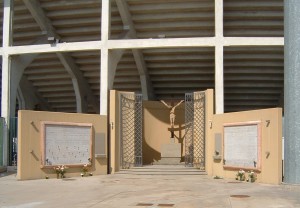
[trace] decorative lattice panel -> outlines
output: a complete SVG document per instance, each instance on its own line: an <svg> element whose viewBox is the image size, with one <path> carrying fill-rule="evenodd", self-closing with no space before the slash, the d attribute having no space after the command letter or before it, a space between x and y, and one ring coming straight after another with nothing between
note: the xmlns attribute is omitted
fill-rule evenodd
<svg viewBox="0 0 300 208"><path fill-rule="evenodd" d="M185 98L185 133L186 131L185 140L185 166L191 166L196 167L202 170L206 169L205 168L205 92L197 92L193 93L186 93Z"/></svg>
<svg viewBox="0 0 300 208"><path fill-rule="evenodd" d="M193 93L186 93L185 96L185 166L193 166L193 157L194 153L193 138L193 133L194 113L194 98Z"/></svg>
<svg viewBox="0 0 300 208"><path fill-rule="evenodd" d="M142 122L143 118L142 109L142 95L129 93L128 94L124 93L125 94L121 94L121 103L120 107L121 117L121 168L129 168L133 166L142 166L142 128L143 130Z"/></svg>

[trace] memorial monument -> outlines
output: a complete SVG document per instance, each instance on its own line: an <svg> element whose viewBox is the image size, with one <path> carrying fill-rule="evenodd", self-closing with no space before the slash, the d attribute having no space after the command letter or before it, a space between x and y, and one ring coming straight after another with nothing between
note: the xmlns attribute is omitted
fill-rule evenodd
<svg viewBox="0 0 300 208"><path fill-rule="evenodd" d="M166 165L170 164L171 165L176 164L180 164L181 154L181 144L175 141L175 135L174 133L175 129L174 127L176 115L175 114L175 110L180 104L184 102L184 100L182 100L178 103L176 105L170 104L172 105L167 104L165 101L161 100L162 103L169 109L170 109L170 127L169 129L171 133L170 139L170 143L166 144L162 144L161 149L161 159L158 164L162 164Z"/></svg>
<svg viewBox="0 0 300 208"><path fill-rule="evenodd" d="M161 101L166 107L170 109L170 120L171 134L171 138L174 138L174 130L175 116L176 118L175 111L176 107L177 107L183 102L185 101L183 100L182 100L174 106L170 105L168 105L165 101L161 100Z"/></svg>

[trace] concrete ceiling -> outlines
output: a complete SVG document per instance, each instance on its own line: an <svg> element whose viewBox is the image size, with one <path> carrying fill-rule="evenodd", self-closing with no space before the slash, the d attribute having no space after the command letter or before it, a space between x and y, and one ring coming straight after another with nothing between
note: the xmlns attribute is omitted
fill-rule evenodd
<svg viewBox="0 0 300 208"><path fill-rule="evenodd" d="M113 85L114 89L129 91L142 92L143 81L142 76L146 80L155 99L183 99L185 92L199 91L214 87L215 67L215 53L213 47L197 47L193 48L167 48L119 51L119 61L117 65ZM111 15L111 39L134 38L213 37L215 32L214 17L214 0L129 0L125 1L116 0L112 2ZM283 76L283 47L224 47L224 86L225 112L282 106ZM60 42L71 42L97 40L101 40L101 0L14 0L14 9L13 45L23 45L38 44L37 39L47 41L47 33L60 38ZM89 92L89 96L99 102L100 84L100 51L88 51L84 52L64 53L68 58L62 57L58 54L41 54L26 68L24 74L34 87L49 104L54 111L76 112L76 99L72 79L72 71L67 71L68 65L63 61L68 59L69 66L75 67L80 71L81 81L89 85L84 89ZM283 37L283 0L224 0L224 37ZM89 102L88 113L96 113L95 102ZM129 29L134 32L129 36L123 34ZM1 5L1 18L4 10Z"/></svg>

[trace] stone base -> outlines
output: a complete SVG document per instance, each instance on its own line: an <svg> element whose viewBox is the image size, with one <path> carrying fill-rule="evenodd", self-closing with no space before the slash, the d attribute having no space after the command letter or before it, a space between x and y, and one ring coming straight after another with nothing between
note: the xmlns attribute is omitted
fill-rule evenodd
<svg viewBox="0 0 300 208"><path fill-rule="evenodd" d="M7 172L7 168L2 166L0 166L0 173Z"/></svg>
<svg viewBox="0 0 300 208"><path fill-rule="evenodd" d="M154 163L154 164L161 165L180 165L181 155L181 144L179 143L174 143L174 138L170 138L173 139L173 143L167 144L165 144L161 145L161 160Z"/></svg>
<svg viewBox="0 0 300 208"><path fill-rule="evenodd" d="M17 172L17 166L7 166L7 171L10 172Z"/></svg>
<svg viewBox="0 0 300 208"><path fill-rule="evenodd" d="M168 158L180 158L181 156L181 144L179 143L172 143L170 144L163 144L161 147L161 157L163 158L167 157Z"/></svg>
<svg viewBox="0 0 300 208"><path fill-rule="evenodd" d="M163 158L160 158L162 159L158 161L153 163L155 165L181 165L180 160L182 159L179 157L180 158L176 157L177 158L173 157L175 158L171 157L167 157Z"/></svg>
<svg viewBox="0 0 300 208"><path fill-rule="evenodd" d="M175 143L175 138L172 138L171 136L170 141L171 144Z"/></svg>

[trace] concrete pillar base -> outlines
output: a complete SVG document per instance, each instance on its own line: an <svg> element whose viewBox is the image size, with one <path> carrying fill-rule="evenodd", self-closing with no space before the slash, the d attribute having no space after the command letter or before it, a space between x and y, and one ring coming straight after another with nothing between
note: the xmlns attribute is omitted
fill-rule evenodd
<svg viewBox="0 0 300 208"><path fill-rule="evenodd" d="M7 168L2 166L0 166L0 173L7 172Z"/></svg>

